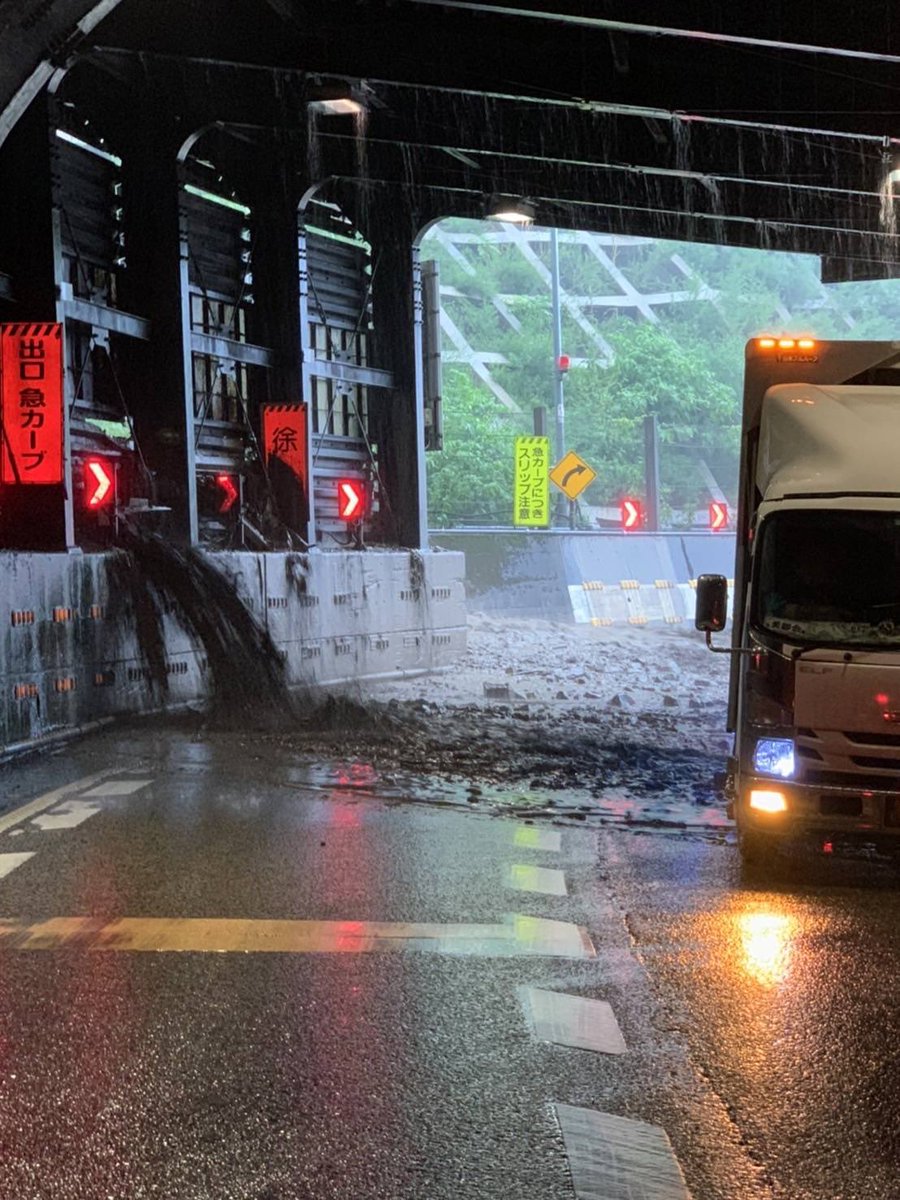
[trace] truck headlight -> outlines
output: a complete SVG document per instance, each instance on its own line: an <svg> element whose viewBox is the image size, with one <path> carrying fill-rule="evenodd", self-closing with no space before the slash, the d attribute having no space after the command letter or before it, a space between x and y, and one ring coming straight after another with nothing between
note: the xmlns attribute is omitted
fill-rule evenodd
<svg viewBox="0 0 900 1200"><path fill-rule="evenodd" d="M793 739L765 738L757 741L753 758L754 770L761 773L787 778L793 777L795 770L795 748Z"/></svg>

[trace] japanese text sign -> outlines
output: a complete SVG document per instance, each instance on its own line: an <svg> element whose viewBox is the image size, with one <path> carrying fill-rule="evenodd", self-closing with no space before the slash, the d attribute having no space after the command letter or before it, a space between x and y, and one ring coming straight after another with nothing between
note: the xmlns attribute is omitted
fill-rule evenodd
<svg viewBox="0 0 900 1200"><path fill-rule="evenodd" d="M263 451L267 464L273 456L286 464L301 483L305 483L307 474L307 413L304 405L268 405L262 407L262 429Z"/></svg>
<svg viewBox="0 0 900 1200"><path fill-rule="evenodd" d="M10 324L0 326L0 433L3 437L0 452L0 483L52 485L63 481L63 436L64 422L62 328L60 324Z"/></svg>
<svg viewBox="0 0 900 1200"><path fill-rule="evenodd" d="M526 436L515 438L514 515L514 525L546 527L550 521L549 486L550 447L549 437Z"/></svg>

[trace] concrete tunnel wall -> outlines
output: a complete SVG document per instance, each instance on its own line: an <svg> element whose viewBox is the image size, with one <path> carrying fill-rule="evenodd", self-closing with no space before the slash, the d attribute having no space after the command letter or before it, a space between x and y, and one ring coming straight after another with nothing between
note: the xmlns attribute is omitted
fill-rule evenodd
<svg viewBox="0 0 900 1200"><path fill-rule="evenodd" d="M107 718L205 699L210 678L204 656L172 609L164 614L167 696L155 694L140 650L132 617L108 583L108 555L0 553L0 622L3 629L0 668L0 752L37 743L40 739ZM291 684L318 685L448 667L464 653L466 644L463 556L457 553L369 550L365 552L315 552L308 554L222 552L209 556L228 577L284 655Z"/></svg>

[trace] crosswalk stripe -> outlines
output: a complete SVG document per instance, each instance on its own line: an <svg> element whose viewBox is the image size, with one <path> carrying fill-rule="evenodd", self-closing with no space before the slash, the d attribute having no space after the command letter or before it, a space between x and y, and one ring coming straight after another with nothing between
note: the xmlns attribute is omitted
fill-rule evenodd
<svg viewBox="0 0 900 1200"><path fill-rule="evenodd" d="M545 868L528 864L513 864L508 867L507 885L514 890L540 893L547 895L564 896L568 894L564 871L552 868Z"/></svg>
<svg viewBox="0 0 900 1200"><path fill-rule="evenodd" d="M623 1054L627 1048L612 1008L607 1002L528 986L519 989L520 998L536 1037L543 1041L610 1054Z"/></svg>
<svg viewBox="0 0 900 1200"><path fill-rule="evenodd" d="M33 857L34 852L19 852L17 853L0 853L0 879L4 878L30 858Z"/></svg>
<svg viewBox="0 0 900 1200"><path fill-rule="evenodd" d="M559 852L561 848L561 835L559 831L541 829L530 826L521 825L516 828L513 838L514 847L554 852Z"/></svg>
<svg viewBox="0 0 900 1200"><path fill-rule="evenodd" d="M86 798L117 797L131 795L148 786L153 780L147 779L115 779L101 784L81 794Z"/></svg>
<svg viewBox="0 0 900 1200"><path fill-rule="evenodd" d="M658 1126L589 1109L557 1103L555 1110L562 1131L577 1200L691 1200L679 1165L665 1131Z"/></svg>

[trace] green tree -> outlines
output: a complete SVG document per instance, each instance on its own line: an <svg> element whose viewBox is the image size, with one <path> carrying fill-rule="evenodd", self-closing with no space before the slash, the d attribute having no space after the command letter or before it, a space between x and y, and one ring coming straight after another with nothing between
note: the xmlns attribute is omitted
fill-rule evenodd
<svg viewBox="0 0 900 1200"><path fill-rule="evenodd" d="M513 501L514 443L516 435L530 432L525 421L501 406L489 391L479 386L466 368L452 367L445 371L443 387L446 399L444 410L444 450L428 454L428 493L429 519L432 527L446 528L461 524L511 525Z"/></svg>
<svg viewBox="0 0 900 1200"><path fill-rule="evenodd" d="M763 332L831 338L894 338L900 333L896 312L900 280L822 286L816 257L718 245L628 240L608 244L605 254L640 293L680 294L679 302L656 302L654 323L635 309L630 317L603 301L616 289L607 266L581 242L563 239L560 248L562 284L569 294L598 299L588 313L594 336L563 311L564 350L580 360L566 378L567 442L596 468L599 476L583 496L588 503L607 506L627 492L643 491L643 419L655 413L661 437L660 467L664 509L689 516L709 499L710 475L734 505L736 498L745 342ZM490 223L452 221L444 224L467 235L464 256L434 240L425 251L440 259L443 282L456 290L450 304L453 319L473 347L504 356L490 370L521 411L512 414L464 367L447 364L444 380L445 450L428 456L431 520L436 525L476 520L509 524L512 514L513 438L531 431L533 405L546 405L552 420L553 371L549 289L515 244ZM548 265L548 244L536 241L532 250ZM612 348L612 360L607 363L600 342Z"/></svg>

